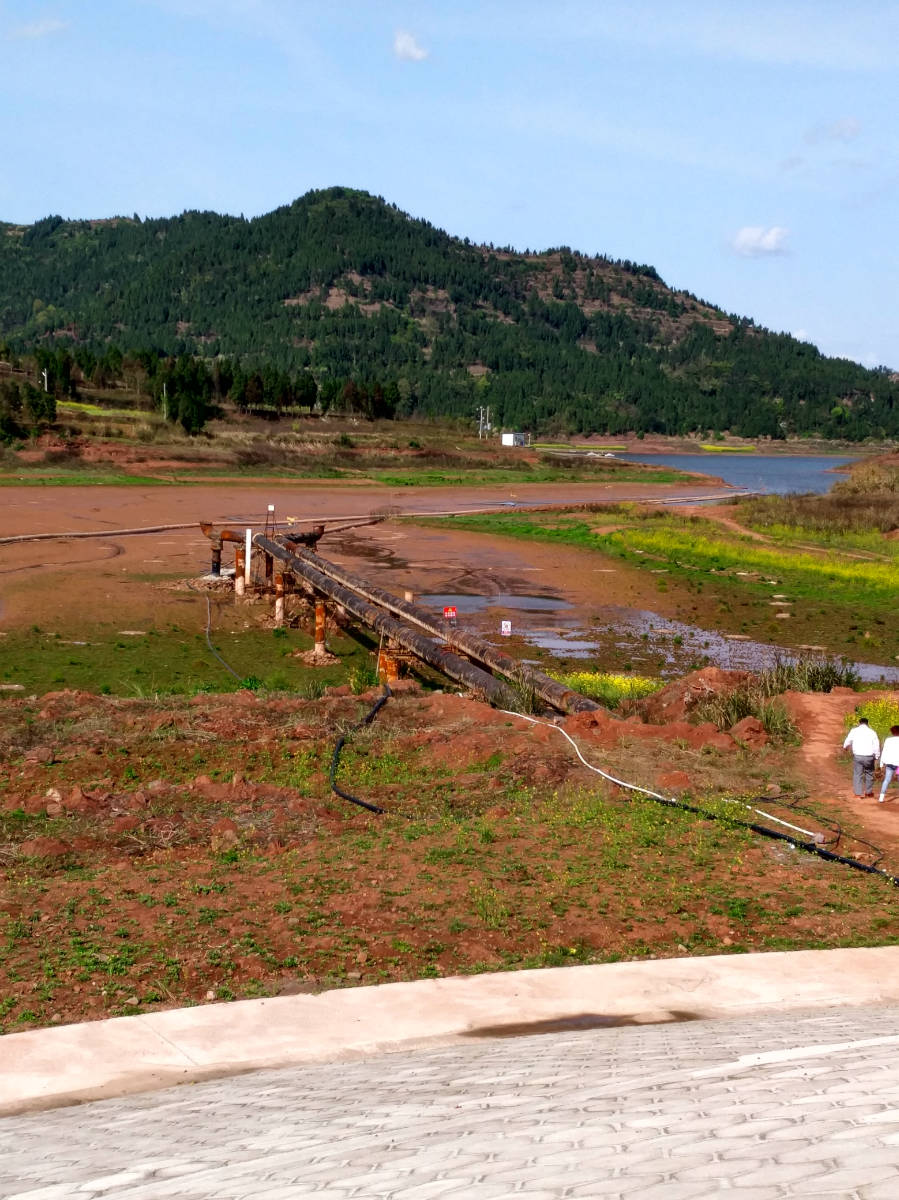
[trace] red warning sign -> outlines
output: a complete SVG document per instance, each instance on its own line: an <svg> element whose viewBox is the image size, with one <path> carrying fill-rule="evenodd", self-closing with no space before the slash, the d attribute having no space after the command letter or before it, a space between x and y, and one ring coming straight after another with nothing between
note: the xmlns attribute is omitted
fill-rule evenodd
<svg viewBox="0 0 899 1200"><path fill-rule="evenodd" d="M457 610L456 606L444 606L443 611L444 619L448 621L455 621L457 617Z"/></svg>

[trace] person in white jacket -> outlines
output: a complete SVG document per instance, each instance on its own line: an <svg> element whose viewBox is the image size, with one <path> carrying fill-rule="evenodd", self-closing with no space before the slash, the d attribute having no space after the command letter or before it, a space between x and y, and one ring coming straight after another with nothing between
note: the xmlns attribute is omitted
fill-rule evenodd
<svg viewBox="0 0 899 1200"><path fill-rule="evenodd" d="M855 796L873 796L874 766L880 753L880 742L877 733L870 726L866 717L860 717L858 723L849 732L843 744L844 749L851 748L853 755L853 783Z"/></svg>
<svg viewBox="0 0 899 1200"><path fill-rule="evenodd" d="M885 739L880 756L880 763L883 770L883 779L879 799L880 804L885 802L886 794L889 785L899 766L899 725L893 725L890 729L890 736Z"/></svg>

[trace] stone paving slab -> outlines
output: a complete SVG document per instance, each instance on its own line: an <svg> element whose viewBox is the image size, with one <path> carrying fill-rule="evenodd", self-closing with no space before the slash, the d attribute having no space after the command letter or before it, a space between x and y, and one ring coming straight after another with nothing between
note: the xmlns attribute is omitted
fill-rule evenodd
<svg viewBox="0 0 899 1200"><path fill-rule="evenodd" d="M639 1025L802 1007L899 1002L899 946L644 961L429 980L156 1012L139 1016L11 1034L1 1038L0 1115L263 1068L354 1058L384 1051L516 1033L536 1033L628 1023ZM472 1085L484 1084L480 1060L474 1056L471 1071ZM664 1064L664 1051L644 1049ZM881 1067L873 1059L869 1069L876 1073Z"/></svg>
<svg viewBox="0 0 899 1200"><path fill-rule="evenodd" d="M0 1197L9 1200L289 1200L309 1196L373 1200L481 1200L510 1196L549 1200L571 1197L637 1197L641 1200L701 1200L727 1190L742 1200L786 1200L793 1197L840 1197L850 1200L895 1200L899 1193L899 1004L799 1010L679 1023L580 1029L516 1037L460 1039L450 1045L258 1072L0 1120Z"/></svg>

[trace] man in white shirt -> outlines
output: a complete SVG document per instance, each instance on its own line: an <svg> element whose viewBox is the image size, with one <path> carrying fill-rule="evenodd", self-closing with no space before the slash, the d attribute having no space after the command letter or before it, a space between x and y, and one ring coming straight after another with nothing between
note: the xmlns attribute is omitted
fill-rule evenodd
<svg viewBox="0 0 899 1200"><path fill-rule="evenodd" d="M889 785L899 766L899 725L895 725L890 728L890 736L885 739L880 757L884 774L879 799L880 804L885 802L886 794Z"/></svg>
<svg viewBox="0 0 899 1200"><path fill-rule="evenodd" d="M843 744L844 749L851 748L853 755L853 784L856 797L873 796L874 765L880 752L880 742L877 734L870 726L866 717L860 717L857 725L850 730Z"/></svg>

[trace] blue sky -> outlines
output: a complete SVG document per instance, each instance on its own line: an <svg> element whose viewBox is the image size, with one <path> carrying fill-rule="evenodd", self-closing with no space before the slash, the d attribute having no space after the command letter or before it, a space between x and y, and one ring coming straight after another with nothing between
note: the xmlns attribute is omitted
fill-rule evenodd
<svg viewBox="0 0 899 1200"><path fill-rule="evenodd" d="M188 208L260 215L314 188L339 184L364 188L461 237L524 249L560 245L652 263L667 282L768 326L812 341L827 353L899 368L897 216L899 212L899 5L892 0L769 2L683 0L341 0L0 0L0 139L0 219L27 223L56 211L67 217L170 215Z"/></svg>

